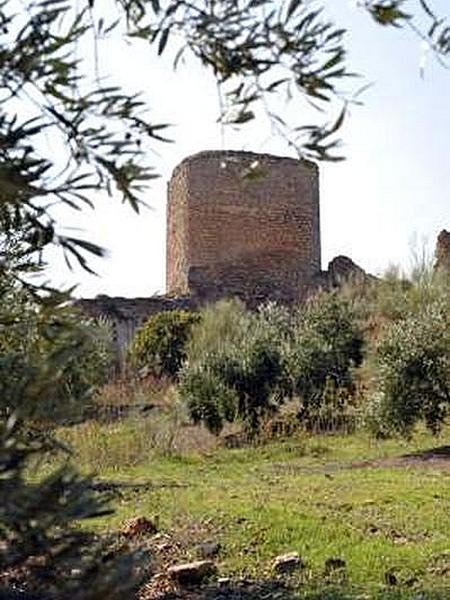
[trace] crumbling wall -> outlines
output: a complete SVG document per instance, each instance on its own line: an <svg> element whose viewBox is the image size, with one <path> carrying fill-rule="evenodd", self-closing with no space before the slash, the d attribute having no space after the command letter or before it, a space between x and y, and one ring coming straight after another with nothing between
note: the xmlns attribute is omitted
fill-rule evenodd
<svg viewBox="0 0 450 600"><path fill-rule="evenodd" d="M439 234L437 240L435 254L435 261L434 268L436 271L439 270L446 271L450 274L450 232L444 229Z"/></svg>
<svg viewBox="0 0 450 600"><path fill-rule="evenodd" d="M313 163L268 155L245 152L215 151L200 153L186 159L175 169L168 188L167 255L167 290L170 295L191 295L201 302L228 296L236 296L253 301L266 299L293 300L303 297L311 281L321 271L318 170Z"/></svg>
<svg viewBox="0 0 450 600"><path fill-rule="evenodd" d="M160 312L176 310L186 310L192 308L192 301L188 298L170 298L162 296L157 296L146 298L136 298L110 297L103 294L92 299L77 299L74 304L89 318L105 318L112 325L114 345L117 353L117 362L120 370L124 369L125 365L127 349L137 330L149 317Z"/></svg>

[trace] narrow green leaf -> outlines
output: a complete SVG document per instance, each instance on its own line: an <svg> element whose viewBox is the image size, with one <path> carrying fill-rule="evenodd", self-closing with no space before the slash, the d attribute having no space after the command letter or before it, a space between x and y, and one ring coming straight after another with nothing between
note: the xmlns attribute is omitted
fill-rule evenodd
<svg viewBox="0 0 450 600"><path fill-rule="evenodd" d="M170 28L167 28L162 31L159 42L158 47L158 55L161 55L166 47L170 31Z"/></svg>
<svg viewBox="0 0 450 600"><path fill-rule="evenodd" d="M290 0L290 2L287 9L286 16L286 20L289 20L292 15L294 14L301 4L302 4L303 0Z"/></svg>

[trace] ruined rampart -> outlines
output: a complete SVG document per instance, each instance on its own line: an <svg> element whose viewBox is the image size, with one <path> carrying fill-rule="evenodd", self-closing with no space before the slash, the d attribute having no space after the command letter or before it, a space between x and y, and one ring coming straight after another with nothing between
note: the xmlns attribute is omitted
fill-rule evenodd
<svg viewBox="0 0 450 600"><path fill-rule="evenodd" d="M115 346L117 351L118 365L124 367L127 349L137 329L150 317L155 314L167 311L187 309L193 307L190 299L185 297L173 298L157 296L142 298L109 297L104 294L92 299L80 299L75 301L75 305L89 318L104 318L111 324Z"/></svg>

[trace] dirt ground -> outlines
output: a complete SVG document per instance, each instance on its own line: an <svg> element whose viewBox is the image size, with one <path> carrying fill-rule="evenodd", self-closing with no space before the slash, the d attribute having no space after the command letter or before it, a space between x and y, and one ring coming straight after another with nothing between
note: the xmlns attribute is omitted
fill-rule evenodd
<svg viewBox="0 0 450 600"><path fill-rule="evenodd" d="M400 467L419 467L443 470L450 470L450 446L442 446L419 452L395 457L355 462L351 462L351 468L361 468Z"/></svg>

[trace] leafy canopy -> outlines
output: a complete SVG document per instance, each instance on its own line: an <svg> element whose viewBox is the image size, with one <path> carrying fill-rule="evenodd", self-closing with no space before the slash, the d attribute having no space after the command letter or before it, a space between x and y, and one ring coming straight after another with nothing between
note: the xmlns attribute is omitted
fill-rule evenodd
<svg viewBox="0 0 450 600"><path fill-rule="evenodd" d="M150 317L144 325L137 331L129 349L129 357L132 367L139 369L146 369L158 376L165 375L174 379L180 370L186 354L185 349L192 326L199 321L199 315L188 311L179 310L168 312L163 312Z"/></svg>
<svg viewBox="0 0 450 600"><path fill-rule="evenodd" d="M345 31L331 22L317 3L304 0L287 0L275 3L271 0L70 0L4 0L0 4L0 190L0 237L18 235L26 252L39 253L51 243L63 248L68 261L74 259L89 270L85 252L102 253L97 244L61 232L54 208L63 206L78 209L92 205L94 193L116 191L137 211L146 185L157 175L149 161L154 145L167 140L167 124L150 120L144 96L122 88L100 71L100 57L116 38L152 45L159 56L170 46L177 51L175 66L182 68L184 55L190 54L213 75L221 92L221 122L242 125L256 117L268 116L273 126L302 156L320 159L336 159L336 133L342 124L348 99L342 91L341 83L351 74L346 63ZM382 25L413 27L443 61L450 52L450 30L444 19L438 18L425 0L421 0L420 21L414 18L408 2L400 0L363 0L359 5ZM285 97L298 105L302 123L287 124L278 108ZM304 123L306 105L320 109L312 123ZM420 29L423 19L428 28ZM0 244L0 269L3 251Z"/></svg>

